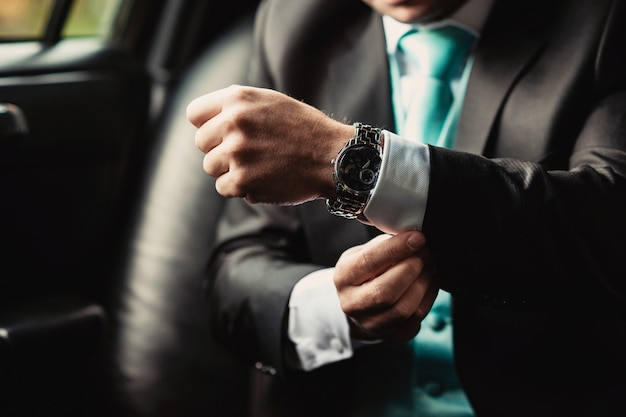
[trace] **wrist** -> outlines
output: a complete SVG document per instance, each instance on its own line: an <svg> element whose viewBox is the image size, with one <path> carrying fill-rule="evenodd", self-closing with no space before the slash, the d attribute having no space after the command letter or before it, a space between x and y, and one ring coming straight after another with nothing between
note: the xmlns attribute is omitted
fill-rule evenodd
<svg viewBox="0 0 626 417"><path fill-rule="evenodd" d="M350 139L354 136L354 126L341 123L329 136L331 139L327 141L328 145L325 150L324 155L322 158L322 167L320 171L320 175L322 187L320 197L333 200L336 198L336 183L334 179L334 163L339 153Z"/></svg>

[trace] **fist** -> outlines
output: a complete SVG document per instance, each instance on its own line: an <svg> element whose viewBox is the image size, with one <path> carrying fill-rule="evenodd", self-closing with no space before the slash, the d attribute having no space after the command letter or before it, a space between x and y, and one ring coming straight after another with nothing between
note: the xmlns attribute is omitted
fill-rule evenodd
<svg viewBox="0 0 626 417"><path fill-rule="evenodd" d="M404 341L413 338L419 331L421 322L431 309L439 289L435 268L422 233L417 231L407 231L394 236L380 235L363 245L352 248L343 253L336 265L334 279L342 309L349 319L353 338L365 340L382 339L396 341Z"/></svg>
<svg viewBox="0 0 626 417"><path fill-rule="evenodd" d="M210 175L216 178L216 190L225 197L242 197L252 203L267 203L287 205L298 204L318 198L334 197L331 161L353 134L353 127L334 120L315 108L273 90L234 85L227 88L210 93L193 100L187 107L187 116L190 122L198 128L195 138L196 145L204 153L203 168Z"/></svg>

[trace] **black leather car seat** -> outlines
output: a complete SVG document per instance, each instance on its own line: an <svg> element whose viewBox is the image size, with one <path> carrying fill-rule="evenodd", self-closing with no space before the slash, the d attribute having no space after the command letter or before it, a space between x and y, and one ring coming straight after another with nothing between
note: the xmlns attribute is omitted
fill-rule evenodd
<svg viewBox="0 0 626 417"><path fill-rule="evenodd" d="M222 199L215 193L213 180L202 171L202 154L194 145L195 128L186 119L185 108L192 99L204 93L235 83L243 83L251 47L252 19L248 18L211 46L189 70L171 96L158 131L157 141L141 184L124 258L121 263L109 313L109 357L112 381L110 387L112 409L109 415L141 417L174 416L188 417L201 416L238 417L247 415L249 399L249 370L236 362L212 341L209 324L209 306L203 289L204 271L213 238L215 221L222 208Z"/></svg>

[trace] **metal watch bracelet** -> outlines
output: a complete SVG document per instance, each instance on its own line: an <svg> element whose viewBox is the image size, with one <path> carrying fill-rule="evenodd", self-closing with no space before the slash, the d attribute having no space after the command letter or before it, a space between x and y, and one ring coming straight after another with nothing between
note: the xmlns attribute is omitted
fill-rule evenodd
<svg viewBox="0 0 626 417"><path fill-rule="evenodd" d="M354 219L361 215L365 208L370 198L372 191L363 192L355 191L350 188L339 179L336 170L333 174L336 188L336 196L335 200L327 199L326 204L328 210L331 214L350 219ZM342 151L351 146L360 144L369 146L375 149L382 158L383 147L382 130L369 125L358 123L354 123L355 134L338 153L339 156ZM330 162L335 165L336 159Z"/></svg>

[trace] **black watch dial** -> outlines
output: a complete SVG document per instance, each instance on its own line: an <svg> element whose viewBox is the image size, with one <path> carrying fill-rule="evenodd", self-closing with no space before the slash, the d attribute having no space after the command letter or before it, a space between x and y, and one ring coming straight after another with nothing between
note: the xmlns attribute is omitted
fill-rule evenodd
<svg viewBox="0 0 626 417"><path fill-rule="evenodd" d="M352 189L358 191L369 191L375 186L382 161L377 151L370 146L364 145L353 145L345 150L339 158L337 165L337 173L339 180Z"/></svg>

